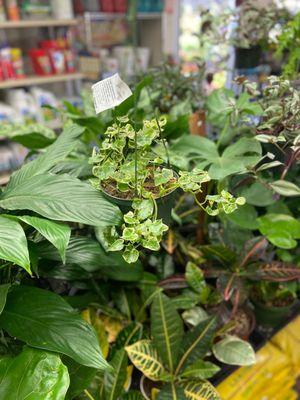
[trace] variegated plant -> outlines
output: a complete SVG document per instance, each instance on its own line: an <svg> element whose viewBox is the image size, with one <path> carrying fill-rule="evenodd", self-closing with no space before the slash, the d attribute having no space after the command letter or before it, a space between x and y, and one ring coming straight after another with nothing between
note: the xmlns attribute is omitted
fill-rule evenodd
<svg viewBox="0 0 300 400"><path fill-rule="evenodd" d="M183 321L171 299L170 299L160 291L155 295L151 308L151 339L138 341L125 348L132 363L151 381L160 382L161 389L156 400L221 400L214 386L207 380L219 371L219 367L212 362L203 360L212 350L216 358L225 363L239 365L250 365L256 360L253 351L249 344L237 338L226 336L214 344L216 338L217 322L215 317L209 317L203 320L190 331L185 332ZM232 354L238 356L232 359Z"/></svg>

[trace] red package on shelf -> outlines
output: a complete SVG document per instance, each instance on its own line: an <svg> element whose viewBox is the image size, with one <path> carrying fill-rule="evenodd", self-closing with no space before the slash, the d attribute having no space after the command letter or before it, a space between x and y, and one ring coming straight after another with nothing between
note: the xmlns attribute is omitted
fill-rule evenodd
<svg viewBox="0 0 300 400"><path fill-rule="evenodd" d="M128 1L126 0L114 0L114 11L120 13L126 13L127 11L127 5Z"/></svg>
<svg viewBox="0 0 300 400"><path fill-rule="evenodd" d="M52 69L53 74L61 74L66 72L65 63L65 57L63 49L60 48L57 41L55 40L46 40L41 42L41 45L42 49L46 50L49 56Z"/></svg>
<svg viewBox="0 0 300 400"><path fill-rule="evenodd" d="M100 8L102 12L110 12L110 13L114 12L114 1L112 0L100 0Z"/></svg>
<svg viewBox="0 0 300 400"><path fill-rule="evenodd" d="M31 49L30 51L29 49L29 54L32 64L34 73L38 75L52 75L52 70L50 60L47 51L44 49Z"/></svg>

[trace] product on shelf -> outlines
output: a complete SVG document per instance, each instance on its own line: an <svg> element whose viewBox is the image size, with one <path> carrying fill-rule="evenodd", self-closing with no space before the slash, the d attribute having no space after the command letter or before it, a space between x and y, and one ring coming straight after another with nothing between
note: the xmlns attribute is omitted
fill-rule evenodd
<svg viewBox="0 0 300 400"><path fill-rule="evenodd" d="M30 89L30 93L38 109L38 122L50 122L56 120L57 116L53 108L58 108L58 101L55 95L51 92L38 87L33 87ZM51 106L52 108L46 107L44 106Z"/></svg>
<svg viewBox="0 0 300 400"><path fill-rule="evenodd" d="M110 13L114 12L114 1L112 0L100 0L100 8L102 12L110 12Z"/></svg>
<svg viewBox="0 0 300 400"><path fill-rule="evenodd" d="M6 15L4 5L4 0L0 0L0 22L2 22L6 21Z"/></svg>
<svg viewBox="0 0 300 400"><path fill-rule="evenodd" d="M141 12L162 12L164 8L164 0L138 0L138 11Z"/></svg>
<svg viewBox="0 0 300 400"><path fill-rule="evenodd" d="M23 89L12 89L8 91L7 98L8 103L15 109L18 114L18 116L23 123L37 122L38 118L39 110L35 101L32 95Z"/></svg>
<svg viewBox="0 0 300 400"><path fill-rule="evenodd" d="M22 54L21 49L17 48L11 48L11 55L12 63L16 78L24 78L25 74L24 73L24 68Z"/></svg>
<svg viewBox="0 0 300 400"><path fill-rule="evenodd" d="M45 19L50 17L51 13L51 8L49 4L45 4L44 2L35 0L28 0L22 2L21 11L23 20L24 19L34 20L39 19ZM62 2L63 3L65 0Z"/></svg>
<svg viewBox="0 0 300 400"><path fill-rule="evenodd" d="M128 46L116 46L113 50L113 54L116 58L118 62L119 66L119 72L126 76L132 76L140 72L146 71L149 65L150 53L150 49L145 47L138 47L136 56L132 47Z"/></svg>
<svg viewBox="0 0 300 400"><path fill-rule="evenodd" d="M50 60L47 51L44 49L35 48L37 49L33 49L29 50L29 54L32 64L33 70L36 75L50 75L52 74L52 70Z"/></svg>
<svg viewBox="0 0 300 400"><path fill-rule="evenodd" d="M126 0L114 0L114 11L118 13L126 13L127 9L128 1Z"/></svg>
<svg viewBox="0 0 300 400"><path fill-rule="evenodd" d="M20 13L18 5L17 0L6 0L6 6L8 18L11 21L19 21L20 19Z"/></svg>
<svg viewBox="0 0 300 400"><path fill-rule="evenodd" d="M51 2L52 12L55 19L72 19L74 18L74 14L73 9L72 0L51 0Z"/></svg>
<svg viewBox="0 0 300 400"><path fill-rule="evenodd" d="M65 58L63 50L59 47L58 42L55 40L45 40L41 42L41 48L45 49L49 57L51 65L52 73L56 74L60 74L66 72L65 63Z"/></svg>

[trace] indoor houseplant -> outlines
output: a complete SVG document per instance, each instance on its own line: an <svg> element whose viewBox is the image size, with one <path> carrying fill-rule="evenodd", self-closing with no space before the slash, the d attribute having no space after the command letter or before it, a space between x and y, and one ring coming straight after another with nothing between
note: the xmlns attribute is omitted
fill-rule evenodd
<svg viewBox="0 0 300 400"><path fill-rule="evenodd" d="M207 196L201 204L197 199L196 194L200 192L202 183L210 181L208 173L196 168L190 172L184 171L175 172L170 166L169 162L167 145L162 136L165 119L144 120L142 126L138 129L129 123L128 117L118 117L116 122L106 130L105 137L98 151L95 149L90 162L94 164L93 173L97 178L92 181L94 186L102 191L106 197L122 208L125 214L121 235L114 229L110 229L110 237L107 236L110 243L109 250L114 251L124 250L123 257L128 262L135 262L139 256L138 246L141 246L154 251L159 250L163 233L169 229L166 225L169 221L174 200L175 190L180 189L193 194L198 205L210 215L216 215L222 210L226 213L231 213L244 203L244 198L235 199L231 194L223 190L219 194ZM160 144L164 146L167 165L161 157L155 151L155 144ZM133 211L127 211L132 207Z"/></svg>

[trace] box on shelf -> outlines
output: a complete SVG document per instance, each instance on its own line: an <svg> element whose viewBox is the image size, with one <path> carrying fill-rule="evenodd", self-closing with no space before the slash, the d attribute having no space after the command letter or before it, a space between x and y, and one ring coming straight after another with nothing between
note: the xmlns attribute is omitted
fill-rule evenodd
<svg viewBox="0 0 300 400"><path fill-rule="evenodd" d="M101 65L100 58L96 56L80 56L79 59L79 69L82 74L87 78L92 80L96 80L100 77L101 69Z"/></svg>

